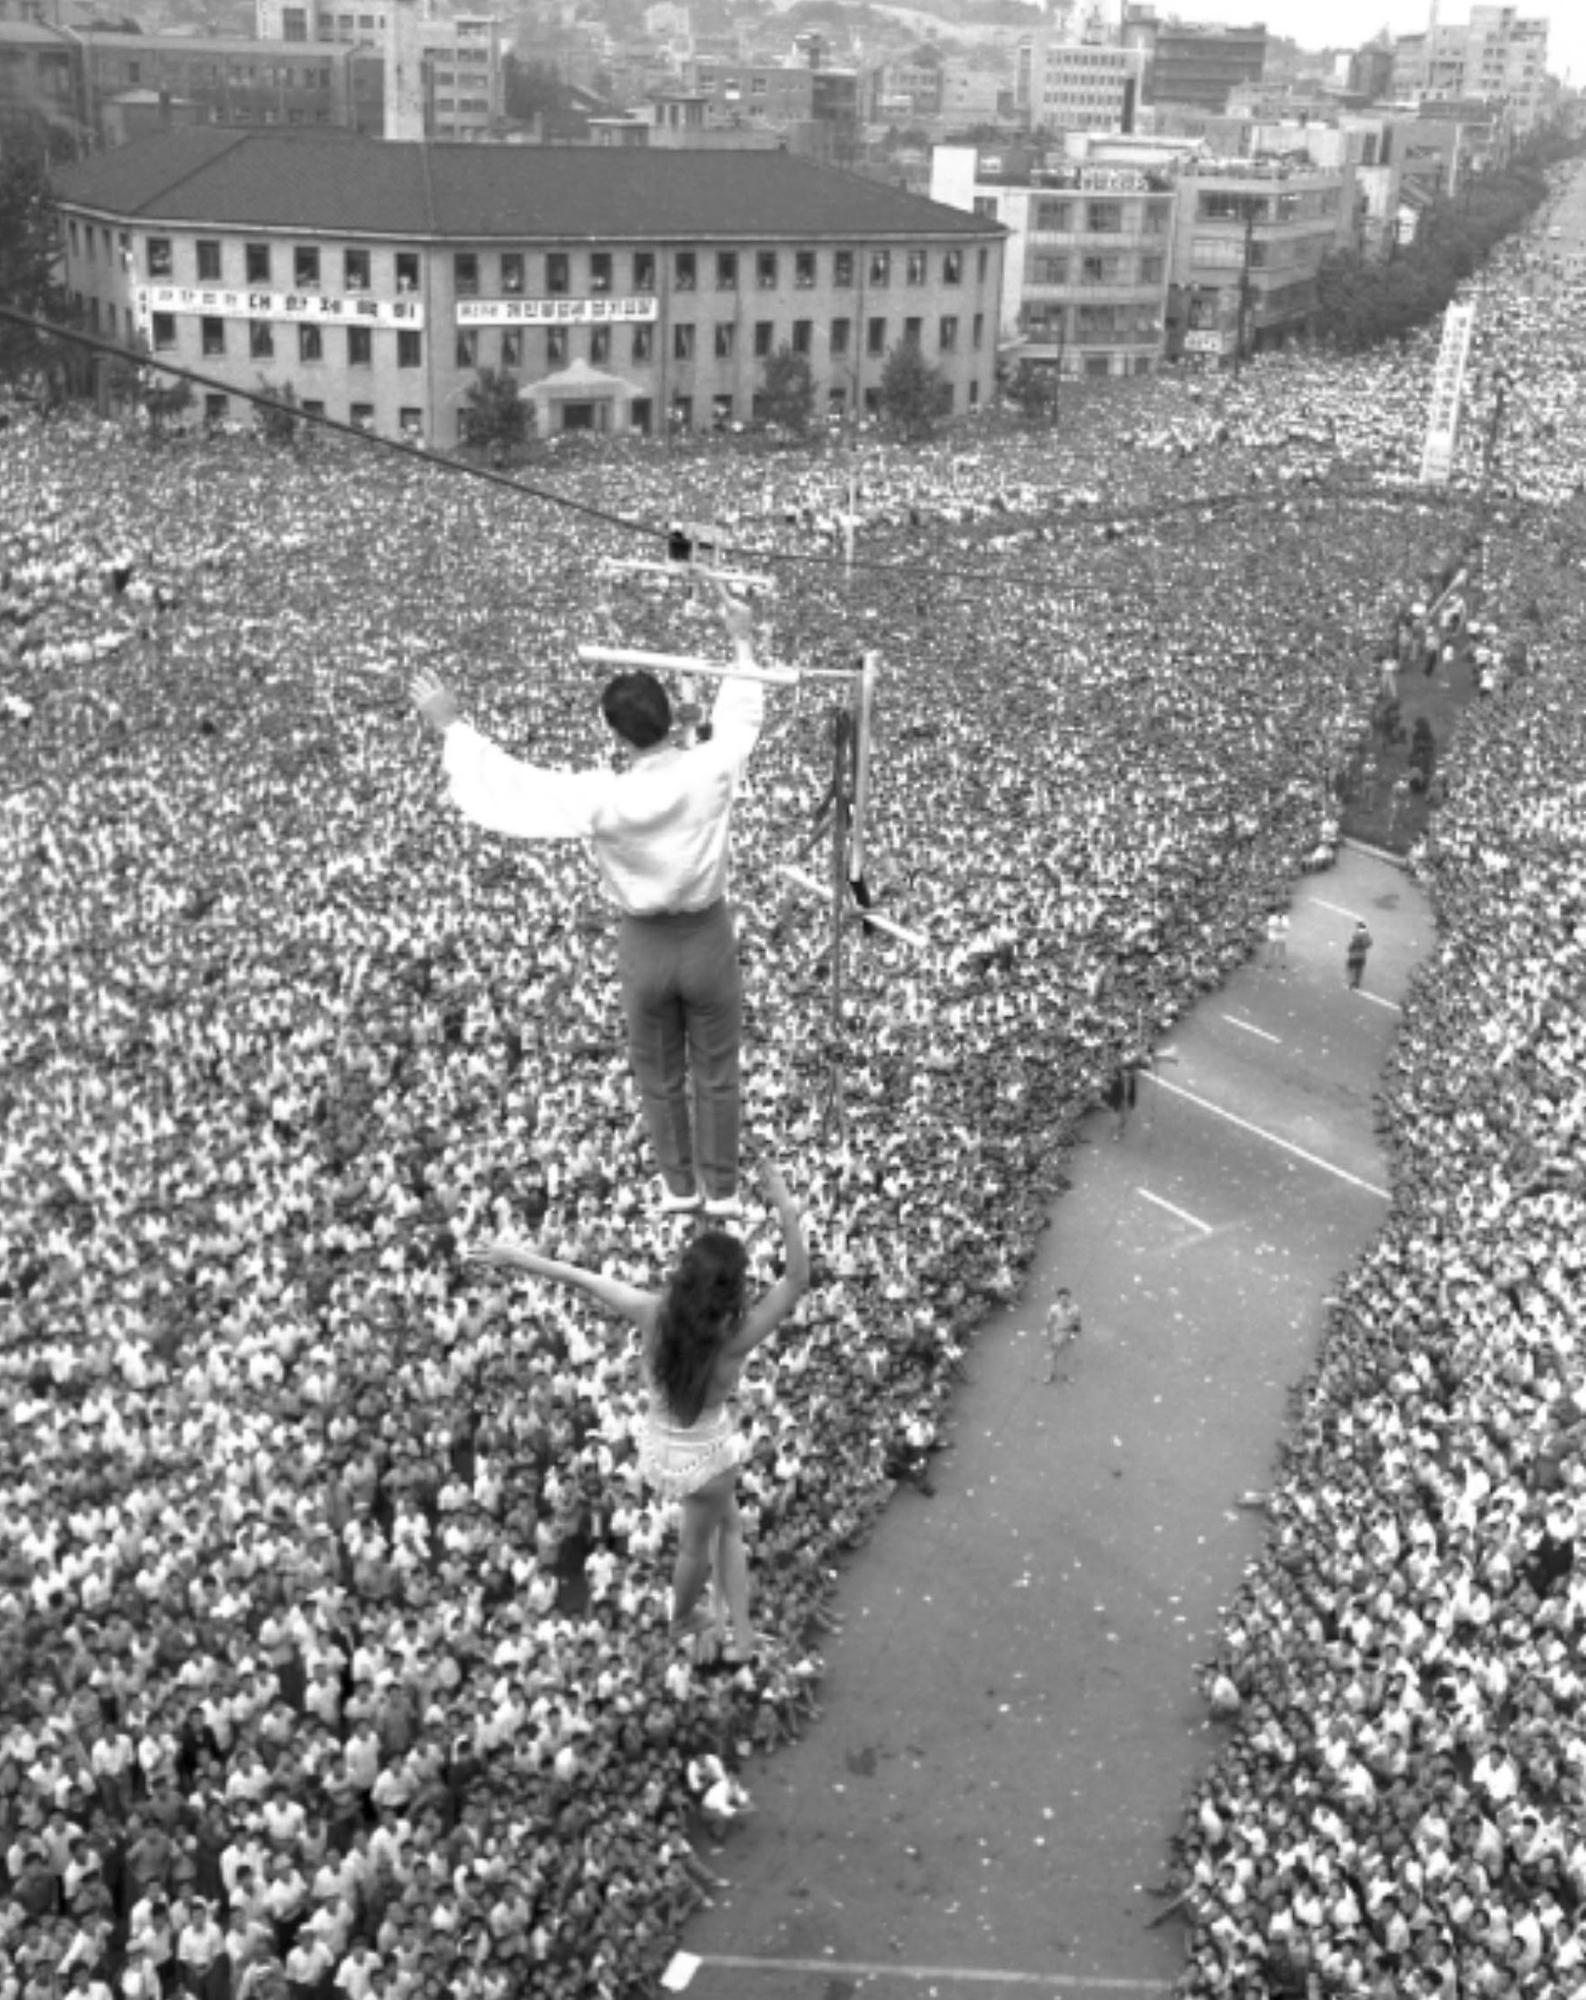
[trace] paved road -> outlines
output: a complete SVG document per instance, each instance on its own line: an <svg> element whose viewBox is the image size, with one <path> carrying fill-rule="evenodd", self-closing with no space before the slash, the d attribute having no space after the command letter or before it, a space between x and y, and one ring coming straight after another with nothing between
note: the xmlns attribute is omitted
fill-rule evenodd
<svg viewBox="0 0 1586 2000"><path fill-rule="evenodd" d="M1145 1083L1132 1129L1119 1144L1092 1118L1024 1302L985 1327L931 1500L904 1488L843 1580L847 1632L829 1644L824 1718L804 1740L749 1774L758 1809L716 1863L734 1887L693 1924L670 1978L694 2000L1010 2000L1031 1994L1105 1996L1165 1992L1182 1959L1176 1927L1147 1928L1181 1798L1211 1747L1193 1668L1260 1537L1260 1517L1233 1506L1239 1492L1266 1484L1288 1390L1313 1355L1330 1283L1381 1222L1387 1173L1373 1137L1372 1097L1407 975L1432 936L1423 902L1394 865L1347 850L1338 867L1299 888L1286 975L1247 966L1176 1032L1179 1062ZM1072 1287L1085 1318L1069 1381L1045 1387L1038 1326L1057 1283ZM1362 994L1346 990L1342 947L1358 911L1376 938Z"/></svg>

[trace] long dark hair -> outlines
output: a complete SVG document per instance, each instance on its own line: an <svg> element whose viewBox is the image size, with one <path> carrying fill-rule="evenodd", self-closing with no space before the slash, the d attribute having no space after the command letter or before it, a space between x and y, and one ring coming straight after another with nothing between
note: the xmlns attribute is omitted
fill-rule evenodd
<svg viewBox="0 0 1586 2000"><path fill-rule="evenodd" d="M670 1414L680 1425L693 1425L704 1407L713 1366L723 1341L735 1331L744 1314L747 1262L744 1246L737 1237L722 1231L706 1231L696 1236L684 1252L667 1285L658 1312L652 1374Z"/></svg>

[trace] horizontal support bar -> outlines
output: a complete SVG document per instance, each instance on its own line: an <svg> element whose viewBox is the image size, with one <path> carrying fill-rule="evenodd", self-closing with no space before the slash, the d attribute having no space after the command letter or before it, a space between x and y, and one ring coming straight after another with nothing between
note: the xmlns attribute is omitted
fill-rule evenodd
<svg viewBox="0 0 1586 2000"><path fill-rule="evenodd" d="M854 918L871 925L915 949L925 949L929 941L921 934L910 930L872 909L865 909L856 902L849 906L849 914ZM790 864L778 864L778 872L797 886L823 900L828 892L819 882L802 870Z"/></svg>
<svg viewBox="0 0 1586 2000"><path fill-rule="evenodd" d="M577 655L583 661L723 679L737 679L761 682L770 685L795 686L800 678L799 669L779 666L762 669L749 669L715 663L698 657L666 654L643 650L585 643L577 647Z"/></svg>
<svg viewBox="0 0 1586 2000"><path fill-rule="evenodd" d="M652 574L692 582L706 580L774 592L777 586L774 578L763 574L716 568L708 564L670 561L649 561L638 559L604 558L599 566L603 572Z"/></svg>

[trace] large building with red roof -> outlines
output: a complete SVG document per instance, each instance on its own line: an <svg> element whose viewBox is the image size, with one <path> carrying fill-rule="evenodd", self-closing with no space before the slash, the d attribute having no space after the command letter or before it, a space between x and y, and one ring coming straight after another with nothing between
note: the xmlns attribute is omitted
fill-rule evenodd
<svg viewBox="0 0 1586 2000"><path fill-rule="evenodd" d="M193 128L162 133L56 171L68 286L91 328L122 341L140 335L155 352L238 390L290 385L305 405L372 429L445 447L457 443L468 390L483 368L510 370L535 405L539 432L701 430L754 419L767 357L785 345L808 356L822 413L872 410L888 352L913 341L947 381L959 412L991 401L1004 232L999 224L788 153L384 143L344 132ZM203 392L211 419L243 418L242 404L222 386Z"/></svg>

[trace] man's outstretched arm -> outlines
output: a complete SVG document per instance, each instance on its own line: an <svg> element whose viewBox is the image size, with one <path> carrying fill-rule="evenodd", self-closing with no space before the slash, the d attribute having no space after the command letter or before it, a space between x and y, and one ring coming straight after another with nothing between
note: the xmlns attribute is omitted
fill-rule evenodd
<svg viewBox="0 0 1586 2000"><path fill-rule="evenodd" d="M765 705L765 683L757 680L722 679L711 716L711 740L740 772L753 750L763 724ZM751 611L746 601L733 596L722 583L716 585L726 627L733 646L735 667L756 669Z"/></svg>
<svg viewBox="0 0 1586 2000"><path fill-rule="evenodd" d="M442 739L443 759L453 803L469 820L495 833L522 839L587 839L592 833L595 808L610 779L603 771L571 772L530 765L507 754L462 720L456 699L437 677L419 672L409 681L409 694L422 720Z"/></svg>

